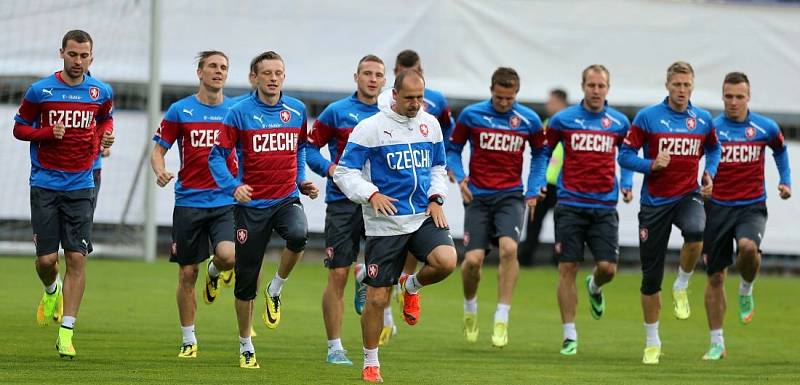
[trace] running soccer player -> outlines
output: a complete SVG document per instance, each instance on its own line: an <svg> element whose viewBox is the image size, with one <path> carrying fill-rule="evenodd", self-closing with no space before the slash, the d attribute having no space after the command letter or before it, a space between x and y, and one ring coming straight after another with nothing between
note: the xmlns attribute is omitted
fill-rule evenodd
<svg viewBox="0 0 800 385"><path fill-rule="evenodd" d="M707 266L708 282L705 293L705 302L711 341L709 351L703 356L703 360L717 360L727 356L723 334L724 314L727 306L724 285L728 266L733 264L733 244L736 243L736 266L741 276L739 288L739 319L744 324L750 323L754 314L753 285L760 267L760 245L764 234L767 217L765 181L764 176L765 147L770 147L780 176L778 191L782 200L791 197L791 173L787 147L780 129L775 121L749 110L750 84L747 76L740 72L732 72L725 76L722 90L724 113L715 118L714 124L723 149L708 210L708 218L704 235L704 258Z"/></svg>
<svg viewBox="0 0 800 385"><path fill-rule="evenodd" d="M93 165L100 147L109 148L114 142L112 113L113 97L111 87L86 73L92 61L93 40L86 31L72 30L63 35L60 56L63 60L63 69L32 84L27 90L15 120L13 132L16 139L30 142L31 170L30 185L31 221L36 252L36 271L44 287L44 293L37 309L37 323L44 327L52 320L61 321L55 348L61 357L75 358L76 351L72 341L76 319L85 288L85 266L88 254L92 251L91 234L94 194ZM66 268L63 284L59 276L58 255L59 244L64 249Z"/></svg>
<svg viewBox="0 0 800 385"><path fill-rule="evenodd" d="M349 199L362 205L367 240L365 250L367 297L361 320L364 356L362 379L368 382L382 382L378 352L383 310L389 303L392 287L398 282L408 251L425 264L416 274L402 277L399 281L404 297L403 313L406 324L415 325L420 319L419 289L444 279L455 269L456 253L442 206L447 190L443 139L438 121L431 115L422 111L424 80L419 72L407 69L396 76L392 94L395 102L381 106L381 112L359 123L352 132L334 173L334 181Z"/></svg>
<svg viewBox="0 0 800 385"><path fill-rule="evenodd" d="M344 308L343 297L350 266L355 262L359 252L360 242L364 235L364 227L361 205L350 201L341 191L333 181L332 177L338 161L344 149L351 131L361 121L379 112L377 99L386 81L383 61L375 55L366 55L358 62L357 70L353 77L357 87L356 92L352 95L332 103L325 108L314 123L313 129L309 135L306 150L306 157L309 167L315 172L322 176L328 177L326 192L326 212L325 231L327 255L324 262L328 270L328 281L321 300L328 347L326 362L333 364L353 365L341 343L341 327ZM355 269L355 294L354 303L356 312L360 315L363 309L367 287L361 283L364 276L364 268ZM331 160L323 158L319 149L327 144Z"/></svg>
<svg viewBox="0 0 800 385"><path fill-rule="evenodd" d="M198 273L198 264L207 259L205 286L202 297L206 304L211 304L219 295L221 281L230 279L234 265L235 250L234 235L233 198L218 187L209 170L208 156L221 131L223 119L234 102L224 96L223 89L227 78L229 62L226 55L219 51L203 51L198 54L196 71L200 84L197 92L174 103L169 107L161 124L153 139L155 143L150 160L158 186L163 187L175 177L165 166L165 155L176 141L181 161L181 166L175 186L175 206L173 212L173 240L170 261L179 264L179 273L176 297L182 333L182 342L178 358L196 358L198 347L195 331L196 300L195 289ZM236 172L235 157L230 155L227 162L230 170ZM209 241L214 249L214 255L209 260Z"/></svg>
<svg viewBox="0 0 800 385"><path fill-rule="evenodd" d="M610 73L604 65L594 64L583 70L581 86L585 96L580 103L564 109L549 119L546 131L548 149L563 144L564 160L562 171L557 181L558 201L554 211L555 229L555 252L558 259L559 278L557 293L563 328L563 341L560 353L564 355L576 355L578 346L575 318L577 304L576 277L587 245L596 259L593 273L585 278L585 285L588 293L590 313L594 319L600 319L604 315L605 301L601 287L612 280L616 272L618 257L618 215L616 207L620 190L626 203L632 200L632 171L621 169L621 180L617 183L616 172L616 158L617 148L625 137L630 127L630 122L622 113L608 106L606 99L610 86Z"/></svg>
<svg viewBox="0 0 800 385"><path fill-rule="evenodd" d="M285 77L284 61L276 52L269 51L258 55L250 63L250 78L256 87L250 98L239 102L230 109L224 120L224 125L217 144L212 148L209 158L211 172L219 187L238 201L234 210L236 233L236 251L234 292L240 339L240 367L251 369L259 368L250 334L252 321L253 301L256 296L258 275L271 234L275 230L286 242L277 271L265 290L266 308L262 318L268 329L278 328L281 317L281 291L292 269L303 253L307 240L307 221L299 196L300 192L314 199L319 193L313 182L305 181L305 147L307 119L305 105L299 100L283 94L282 88ZM229 171L226 160L235 149L239 167L236 177Z"/></svg>
<svg viewBox="0 0 800 385"><path fill-rule="evenodd" d="M492 346L502 347L508 344L508 324L512 298L519 271L517 248L523 224L526 203L532 215L541 189L545 187L546 153L544 149L545 136L540 119L534 111L516 102L521 80L514 68L500 67L492 74L489 100L467 106L460 114L447 151L448 164L460 186L462 198L465 205L464 232L465 255L461 266L464 300L463 328L467 341L476 342L479 333L477 317L477 293L484 258L492 244L498 246L500 259L498 271L498 302L494 318ZM532 155L527 192L523 195L522 171L523 157L526 141L530 144ZM468 140L471 145L469 176L465 174L462 163L462 150Z"/></svg>
<svg viewBox="0 0 800 385"><path fill-rule="evenodd" d="M658 364L661 353L661 343L658 332L658 323L661 307L660 291L663 278L665 254L673 223L681 230L684 240L680 253L680 264L678 277L673 285L674 316L682 320L688 319L690 312L687 294L689 279L700 256L706 217L702 199L711 195L720 155L720 146L716 136L711 115L706 111L692 105L690 99L693 88L694 72L689 63L679 61L672 64L667 71L666 87L669 94L663 102L643 109L638 112L620 150L618 159L621 166L645 174L641 195L641 208L639 216L640 255L643 275L641 293L647 339L643 359L644 364ZM697 181L699 161L704 154L706 159L701 188ZM638 156L639 148L643 148L644 159Z"/></svg>

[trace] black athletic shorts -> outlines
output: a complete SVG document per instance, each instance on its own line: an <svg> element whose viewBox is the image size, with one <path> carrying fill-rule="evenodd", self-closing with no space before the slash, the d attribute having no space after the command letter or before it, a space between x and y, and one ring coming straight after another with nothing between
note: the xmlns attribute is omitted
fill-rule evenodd
<svg viewBox="0 0 800 385"><path fill-rule="evenodd" d="M465 251L479 249L490 250L490 244L497 245L500 237L508 236L519 242L520 232L523 224L524 206L523 195L517 192L495 194L488 196L474 196L472 201L465 205L464 230L464 239Z"/></svg>
<svg viewBox="0 0 800 385"><path fill-rule="evenodd" d="M93 211L92 206L93 192L92 188L67 191L58 191L35 187L30 187L31 221L33 232L33 237L37 256L43 256L57 252L60 244L65 251L72 251L87 255L92 251L91 240L91 232Z"/></svg>
<svg viewBox="0 0 800 385"><path fill-rule="evenodd" d="M768 214L765 203L761 202L745 206L728 206L709 203L707 215L708 217L704 234L703 260L706 265L707 275L722 271L734 262L734 242L744 238L753 240L759 248L764 234Z"/></svg>
<svg viewBox="0 0 800 385"><path fill-rule="evenodd" d="M554 208L555 232L555 253L559 262L582 262L584 258L584 244L588 246L594 256L595 261L606 261L616 263L619 257L618 238L619 217L616 209L585 208L559 204Z"/></svg>
<svg viewBox="0 0 800 385"><path fill-rule="evenodd" d="M99 194L101 183L101 177L102 169L93 169L93 178L95 186L93 190L92 205L92 211L93 209L92 216L94 213L95 208L96 210L97 201Z"/></svg>
<svg viewBox="0 0 800 385"><path fill-rule="evenodd" d="M441 245L454 246L453 241L448 228L438 228L429 216L415 232L403 235L387 236L367 236L365 251L366 276L363 282L369 286L378 287L387 287L396 284L403 269L408 251L420 261L425 263L429 254L437 247Z"/></svg>
<svg viewBox="0 0 800 385"><path fill-rule="evenodd" d="M235 271L235 285L234 294L237 299L244 300L250 300L255 299L258 276L273 229L286 241L286 248L294 252L303 252L308 239L307 230L307 220L299 198L291 197L273 206L266 208L257 208L235 205L235 229L236 248Z"/></svg>
<svg viewBox="0 0 800 385"><path fill-rule="evenodd" d="M232 205L212 208L199 208L175 206L173 212L173 223L172 232L173 246L170 261L183 265L194 265L206 260L210 255L209 248L214 249L222 241L234 242L234 209Z"/></svg>
<svg viewBox="0 0 800 385"><path fill-rule="evenodd" d="M325 225L326 255L324 263L327 268L335 268L348 267L356 261L360 248L360 242L365 236L364 223L361 206L347 199L327 203Z"/></svg>

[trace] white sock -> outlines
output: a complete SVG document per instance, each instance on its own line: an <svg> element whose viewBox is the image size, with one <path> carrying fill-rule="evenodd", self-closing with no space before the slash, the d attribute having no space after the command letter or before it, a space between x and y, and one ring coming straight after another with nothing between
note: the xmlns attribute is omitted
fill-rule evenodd
<svg viewBox="0 0 800 385"><path fill-rule="evenodd" d="M658 330L659 324L658 320L653 324L643 323L646 330L646 346L649 347L655 346L660 347L661 343Z"/></svg>
<svg viewBox="0 0 800 385"><path fill-rule="evenodd" d="M593 294L600 294L601 292L601 287L596 285L595 282L595 278L593 274L590 279L588 287L590 292Z"/></svg>
<svg viewBox="0 0 800 385"><path fill-rule="evenodd" d="M724 345L723 329L716 329L710 331L710 335L711 343L714 344L719 344Z"/></svg>
<svg viewBox="0 0 800 385"><path fill-rule="evenodd" d="M360 282L364 282L363 281L366 275L366 268L364 264L358 264L354 267L355 277L356 281Z"/></svg>
<svg viewBox="0 0 800 385"><path fill-rule="evenodd" d="M58 282L59 280L57 276L56 280L54 280L52 284L45 286L45 292L48 294L54 294L57 289Z"/></svg>
<svg viewBox="0 0 800 385"><path fill-rule="evenodd" d="M673 290L683 290L687 289L689 284L689 280L693 273L694 272L684 272L680 266L679 267L678 276L673 285Z"/></svg>
<svg viewBox="0 0 800 385"><path fill-rule="evenodd" d="M240 354L246 352L244 351L248 351L254 353L255 353L255 349L252 343L252 341L251 337L243 337L239 336L240 344Z"/></svg>
<svg viewBox="0 0 800 385"><path fill-rule="evenodd" d="M511 305L506 304L498 303L494 317L494 321L495 323L499 322L508 323L510 309Z"/></svg>
<svg viewBox="0 0 800 385"><path fill-rule="evenodd" d="M364 356L364 368L371 366L375 366L380 367L378 356L378 348L372 349L363 348Z"/></svg>
<svg viewBox="0 0 800 385"><path fill-rule="evenodd" d="M389 327L394 325L393 318L392 310L391 306L387 306L384 310L383 319L383 323L384 327L389 326Z"/></svg>
<svg viewBox="0 0 800 385"><path fill-rule="evenodd" d="M276 271L276 273L268 287L268 292L270 297L272 297L280 295L282 288L284 284L289 278L281 278Z"/></svg>
<svg viewBox="0 0 800 385"><path fill-rule="evenodd" d="M464 302L464 313L476 314L478 310L478 307L477 296L471 299L465 299Z"/></svg>
<svg viewBox="0 0 800 385"><path fill-rule="evenodd" d="M197 343L195 332L195 325L188 326L181 326L182 334L182 342L185 346L187 344L196 345Z"/></svg>
<svg viewBox="0 0 800 385"><path fill-rule="evenodd" d="M327 341L328 350L328 354L330 354L336 351L340 351L344 350L340 337L336 339L330 340Z"/></svg>
<svg viewBox="0 0 800 385"><path fill-rule="evenodd" d="M576 327L574 322L570 322L572 323L565 323L562 325L563 329L563 339L565 340L569 339L570 340L577 341L577 334Z"/></svg>
<svg viewBox="0 0 800 385"><path fill-rule="evenodd" d="M741 295L748 296L752 295L753 287L754 282L746 282L743 278L739 286L739 294Z"/></svg>
<svg viewBox="0 0 800 385"><path fill-rule="evenodd" d="M212 260L208 265L207 271L209 276L213 278L219 277L220 271L216 266Z"/></svg>
<svg viewBox="0 0 800 385"><path fill-rule="evenodd" d="M418 292L423 286L417 279L416 275L414 274L413 274L408 276L408 278L405 282L405 287L406 291L410 294L417 294Z"/></svg>
<svg viewBox="0 0 800 385"><path fill-rule="evenodd" d="M62 318L62 322L61 326L69 329L73 329L76 321L76 317L72 316L63 316Z"/></svg>

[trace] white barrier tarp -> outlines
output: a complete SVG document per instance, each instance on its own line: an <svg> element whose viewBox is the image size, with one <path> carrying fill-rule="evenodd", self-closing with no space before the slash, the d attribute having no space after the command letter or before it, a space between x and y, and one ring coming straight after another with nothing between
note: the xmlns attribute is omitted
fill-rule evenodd
<svg viewBox="0 0 800 385"><path fill-rule="evenodd" d="M484 98L488 93L490 75L497 66L515 66L522 78L521 100L542 101L551 87L564 87L574 95L579 95L580 71L591 63L604 63L612 72L611 104L644 106L662 100L666 67L677 59L692 62L697 73L694 103L707 107L720 107L720 89L724 74L735 69L748 73L753 84L753 109L766 112L800 113L800 78L795 74L800 65L800 7L791 5L653 0L579 1L446 0L358 0L343 2L300 0L286 2L239 0L230 4L203 0L163 0L162 79L165 84L196 84L192 57L201 50L216 49L225 51L231 58L230 86L248 87L249 60L262 51L275 50L285 58L287 69L286 87L299 90L326 91L350 91L356 60L371 52L385 59L390 73L397 53L409 47L420 52L429 85L454 98ZM0 75L46 75L58 69L57 48L66 29L81 28L91 32L95 41L94 74L104 80L146 81L149 1L63 1L11 2L0 9L0 47Z"/></svg>

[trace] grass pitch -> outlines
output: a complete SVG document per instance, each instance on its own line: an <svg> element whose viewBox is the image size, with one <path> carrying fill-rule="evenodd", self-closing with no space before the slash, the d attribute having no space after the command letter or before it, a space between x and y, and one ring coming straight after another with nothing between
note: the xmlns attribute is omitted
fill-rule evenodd
<svg viewBox="0 0 800 385"><path fill-rule="evenodd" d="M521 384L554 383L636 384L651 383L800 383L800 338L796 332L800 321L800 282L797 278L760 276L755 286L756 314L751 325L740 325L736 313L737 276L727 281L729 307L724 331L729 357L719 362L704 362L700 359L709 344L703 304L704 275L701 271L692 278L689 295L693 311L688 322L673 319L669 291L664 292L661 331L664 355L659 366L644 366L641 361L644 338L638 289L641 275L634 271L621 273L605 290L608 307L603 319L595 322L589 314L585 289L580 285L577 324L580 347L577 356L560 356L561 328L555 293L557 273L552 267L521 271L510 318L509 345L502 349L492 348L490 339L496 296L496 268L485 268L479 295L480 338L477 344L467 344L461 332L462 303L460 277L457 272L440 284L423 289L421 322L412 328L404 324L395 305L395 318L399 331L389 345L380 349L382 372L386 383ZM125 261L91 260L87 266L87 289L76 325L74 341L78 354L74 360L60 360L54 348L58 327L37 328L34 315L42 289L34 271L33 257L0 259L2 297L0 310L0 383L117 383L121 384L154 383L218 384L225 383L359 383L362 362L359 320L352 308L352 281L346 289L342 340L355 364L352 368L325 364L326 342L321 312L321 297L327 274L321 262L311 260L298 264L284 288L282 321L278 330L266 330L259 318L264 306L261 294L258 298L255 318L258 335L254 339L261 370L238 369L238 343L231 289L225 289L218 301L209 307L198 297L197 333L199 350L197 360L176 359L181 338L175 302L176 266L162 260L152 264ZM271 278L277 265L266 261L263 276ZM670 286L675 274L665 276L665 288ZM201 275L197 287L199 295L203 279ZM577 277L580 284L587 271Z"/></svg>

